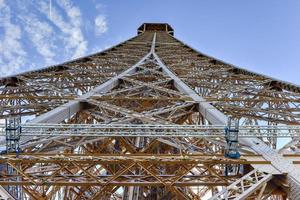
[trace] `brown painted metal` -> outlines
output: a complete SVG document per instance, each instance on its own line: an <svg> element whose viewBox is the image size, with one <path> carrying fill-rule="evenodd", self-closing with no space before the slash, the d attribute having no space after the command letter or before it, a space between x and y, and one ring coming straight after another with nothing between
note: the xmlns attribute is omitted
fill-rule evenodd
<svg viewBox="0 0 300 200"><path fill-rule="evenodd" d="M211 196L219 190L218 186L229 185L251 170L253 165L271 166L269 161L265 160L244 145L240 147L244 157L234 160L223 157L225 143L222 138L193 138L189 137L171 138L121 137L110 138L96 137L42 137L23 140L24 151L19 155L0 155L2 166L9 165L17 170L19 174L12 176L1 170L0 185L21 185L27 199L201 199L205 196ZM153 38L156 33L155 51L162 61L191 88L222 112L235 118L241 119L245 125L268 124L299 124L300 114L300 88L296 86L240 69L202 54L188 47L173 37L173 30L168 24L144 24L139 29L139 35L105 51L59 65L10 77L2 78L0 82L0 118L16 115L33 118L49 111L92 90L92 89L124 71L136 63L150 51ZM82 101L81 110L63 121L63 123L88 124L104 123L109 124L119 123L132 124L210 124L199 111L197 103L189 96L177 90L172 79L165 74L153 56L149 56L143 64L137 67L133 74L129 74L119 79L116 87L105 93L97 93ZM255 194L266 197L266 192L271 191L269 195L276 195L280 191L280 197L287 194L280 185L275 189L270 183ZM225 176L225 170L229 165L241 171ZM249 160L248 154L259 157L259 160ZM276 141L269 139L267 143L274 146ZM20 101L19 107L13 106L15 101ZM12 181L16 176L20 177L19 181ZM238 167L243 165L243 169Z"/></svg>

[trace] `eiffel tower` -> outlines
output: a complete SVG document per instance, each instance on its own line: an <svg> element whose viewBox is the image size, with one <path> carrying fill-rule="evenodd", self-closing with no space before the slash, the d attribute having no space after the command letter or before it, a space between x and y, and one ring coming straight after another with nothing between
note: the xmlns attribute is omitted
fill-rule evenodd
<svg viewBox="0 0 300 200"><path fill-rule="evenodd" d="M169 24L157 23L144 23L137 29L137 36L101 52L57 65L0 79L0 118L8 122L1 127L1 134L7 137L0 144L4 148L0 156L0 194L2 199L66 200L99 199L149 200L168 199L254 199L268 199L272 200L299 199L300 193L299 147L300 127L300 86L278 80L237 67L197 51L174 37L174 30ZM276 146L280 137L292 137L292 141L279 150Z"/></svg>

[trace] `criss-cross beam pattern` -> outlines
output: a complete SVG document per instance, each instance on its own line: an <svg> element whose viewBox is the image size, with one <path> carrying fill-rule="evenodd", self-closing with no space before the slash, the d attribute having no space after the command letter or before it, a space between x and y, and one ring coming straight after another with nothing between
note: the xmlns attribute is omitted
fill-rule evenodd
<svg viewBox="0 0 300 200"><path fill-rule="evenodd" d="M288 124L300 124L300 88L294 85L280 81L261 75L250 72L225 63L214 58L205 55L194 50L176 39L170 35L163 32L157 34L156 52L159 56L174 73L197 92L201 96L202 96L223 112L236 118L240 118L244 119L246 124L256 124L260 121L264 121L269 123Z"/></svg>
<svg viewBox="0 0 300 200"><path fill-rule="evenodd" d="M150 50L153 33L146 33L133 38L100 53L81 58L58 65L39 70L29 72L0 79L0 118L4 118L9 115L33 116L42 114L87 92L95 87L120 73L134 64Z"/></svg>
<svg viewBox="0 0 300 200"><path fill-rule="evenodd" d="M70 131L75 133L71 135L50 135L57 128L49 126L41 136L21 136L20 146L23 151L17 155L12 153L0 155L1 176L0 185L17 185L21 187L25 199L122 199L126 200L149 199L207 199L214 196L218 198L226 193L239 199L249 198L253 199L258 195L263 198L285 198L289 192L285 173L295 169L294 165L298 159L290 161L287 169L277 167L286 159L282 157L274 162L273 158L279 157L268 146L263 143L256 147L261 140L246 140L238 146L242 156L239 160L224 157L226 143L224 137L196 137L180 135L175 137L169 135L163 136L161 128L159 137L137 136L125 136L120 129L120 135L110 136L85 135L76 136L77 131L83 132L75 127L85 123L90 129L94 125L125 126L134 128L142 125L156 127L201 125L209 127L209 125L225 126L227 118L224 113L243 120L246 126L259 125L260 120L272 124L298 124L297 87L235 68L198 53L184 45L173 37L173 29L167 24L144 24L138 30L139 35L106 51L48 68L1 79L2 87L0 118L11 116L35 117L32 122L41 124L54 123L69 124L77 124ZM5 170L8 165L18 173L10 174ZM292 176L297 191L297 171ZM25 130L30 133L30 126Z"/></svg>

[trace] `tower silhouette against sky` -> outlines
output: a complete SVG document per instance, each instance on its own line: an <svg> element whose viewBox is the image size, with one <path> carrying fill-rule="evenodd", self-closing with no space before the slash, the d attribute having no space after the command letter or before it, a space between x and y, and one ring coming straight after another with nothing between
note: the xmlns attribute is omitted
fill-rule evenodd
<svg viewBox="0 0 300 200"><path fill-rule="evenodd" d="M157 23L144 23L137 29L137 36L101 52L57 65L0 79L0 118L6 121L0 132L6 137L1 143L3 148L0 158L0 193L3 199L89 199L122 199L126 200L149 199L272 199L300 199L300 157L298 153L300 130L300 86L278 80L231 65L197 51L175 38L173 29L169 24ZM282 137L293 137L292 141L279 150L277 147L277 139Z"/></svg>

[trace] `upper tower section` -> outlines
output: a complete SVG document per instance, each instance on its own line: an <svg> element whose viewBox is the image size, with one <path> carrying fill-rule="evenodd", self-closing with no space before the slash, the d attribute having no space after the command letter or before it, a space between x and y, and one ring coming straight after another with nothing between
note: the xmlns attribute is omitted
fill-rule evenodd
<svg viewBox="0 0 300 200"><path fill-rule="evenodd" d="M168 33L173 36L174 35L174 31L173 29L169 24L165 23L144 23L137 29L137 33L140 34L146 31L166 31Z"/></svg>

